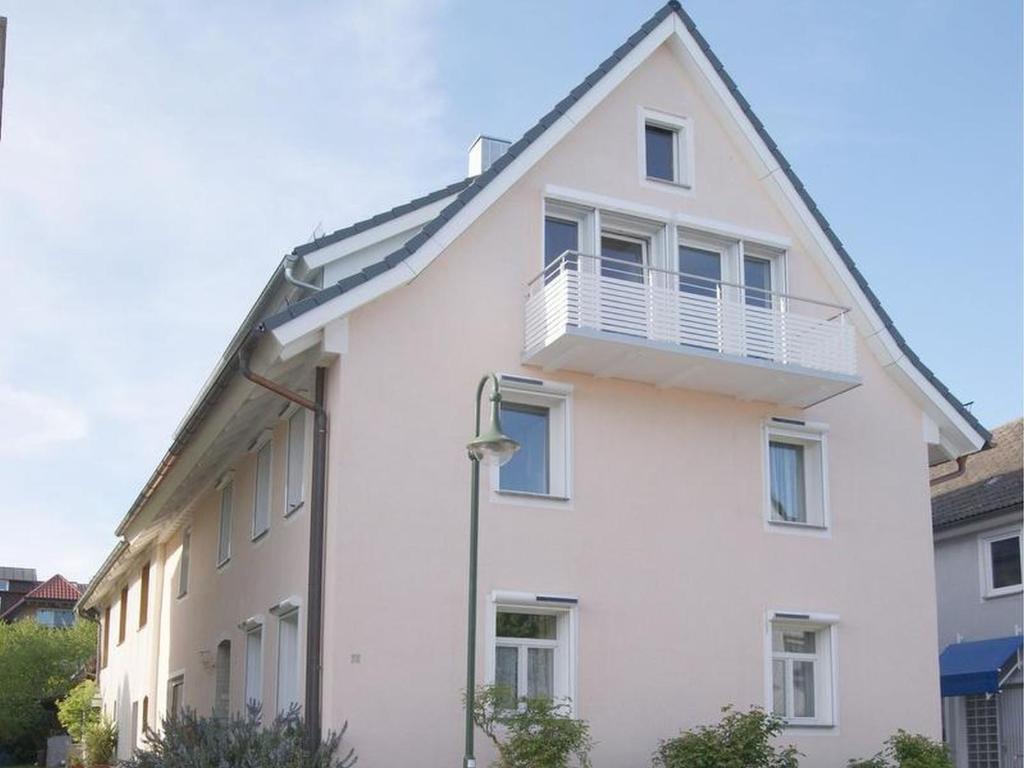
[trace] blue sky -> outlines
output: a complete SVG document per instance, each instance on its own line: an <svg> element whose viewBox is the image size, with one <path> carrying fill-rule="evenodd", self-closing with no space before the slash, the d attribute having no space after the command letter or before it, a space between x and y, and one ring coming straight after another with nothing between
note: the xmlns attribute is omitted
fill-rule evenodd
<svg viewBox="0 0 1024 768"><path fill-rule="evenodd" d="M282 254L318 228L329 231L462 177L467 145L480 131L516 139L657 9L659 2L608 0L377 0L370 2L81 3L22 0L0 3L9 24L3 131L0 141L0 260L6 323L0 348L0 562L88 580L113 543L112 531L167 447L171 433ZM803 179L915 350L988 426L1003 423L1021 412L1022 154L1021 9L1020 2L692 0L685 5Z"/></svg>

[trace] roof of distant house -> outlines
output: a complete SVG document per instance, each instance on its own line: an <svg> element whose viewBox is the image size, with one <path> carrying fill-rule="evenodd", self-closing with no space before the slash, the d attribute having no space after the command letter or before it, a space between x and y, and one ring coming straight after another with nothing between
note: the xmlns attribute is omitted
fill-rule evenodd
<svg viewBox="0 0 1024 768"><path fill-rule="evenodd" d="M25 603L38 602L67 602L73 605L78 600L82 593L82 587L65 579L62 575L56 574L48 580L40 584L22 597L19 601L8 608L0 618L5 618L16 613Z"/></svg>
<svg viewBox="0 0 1024 768"><path fill-rule="evenodd" d="M1024 507L1024 420L1018 419L993 429L990 448L964 458L964 473L937 483L932 489L932 514L933 528L937 529L977 520L982 517L1009 512ZM932 479L952 473L956 468L956 462L950 462L931 468Z"/></svg>

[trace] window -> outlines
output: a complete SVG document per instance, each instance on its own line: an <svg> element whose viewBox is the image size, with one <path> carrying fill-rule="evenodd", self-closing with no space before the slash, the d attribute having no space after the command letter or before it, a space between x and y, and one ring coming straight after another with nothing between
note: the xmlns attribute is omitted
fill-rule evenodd
<svg viewBox="0 0 1024 768"><path fill-rule="evenodd" d="M289 515L302 505L304 494L304 475L305 441L307 414L305 410L299 409L292 414L288 421L287 471L286 478L286 503L285 516Z"/></svg>
<svg viewBox="0 0 1024 768"><path fill-rule="evenodd" d="M279 634L277 684L277 708L279 712L286 712L293 706L299 704L299 644L298 609L279 616Z"/></svg>
<svg viewBox="0 0 1024 768"><path fill-rule="evenodd" d="M679 278L679 290L694 295L715 298L719 296L719 285L722 280L722 256L719 252L687 245L679 245L678 269L681 274Z"/></svg>
<svg viewBox="0 0 1024 768"><path fill-rule="evenodd" d="M645 283L644 267L648 262L648 240L631 236L611 233L603 233L601 239L601 276L636 283Z"/></svg>
<svg viewBox="0 0 1024 768"><path fill-rule="evenodd" d="M494 684L503 688L510 707L525 698L545 698L559 701L574 698L575 659L572 639L575 621L575 598L555 598L509 593L507 600L501 595L495 595L495 604L490 677Z"/></svg>
<svg viewBox="0 0 1024 768"><path fill-rule="evenodd" d="M554 217L549 215L544 218L544 268L550 267L565 252L576 252L580 251L579 240L579 221ZM567 265L574 265L576 261L575 257L567 257ZM552 268L552 273L557 272L561 266L557 265Z"/></svg>
<svg viewBox="0 0 1024 768"><path fill-rule="evenodd" d="M982 572L982 595L987 598L1020 593L1022 589L1021 544L1021 528L1009 528L983 535L979 539L979 556Z"/></svg>
<svg viewBox="0 0 1024 768"><path fill-rule="evenodd" d="M496 474L491 485L500 493L542 497L564 500L569 497L569 449L570 445L569 424L569 387L530 379L502 376L502 391L501 419L503 431L520 444L520 449L505 466L493 469Z"/></svg>
<svg viewBox="0 0 1024 768"><path fill-rule="evenodd" d="M999 697L982 694L965 696L966 741L967 745L967 768L1000 768L999 723Z"/></svg>
<svg viewBox="0 0 1024 768"><path fill-rule="evenodd" d="M262 661L263 631L262 625L257 625L246 632L245 698L246 707L253 705L260 706L262 702Z"/></svg>
<svg viewBox="0 0 1024 768"><path fill-rule="evenodd" d="M772 263L770 259L746 255L743 260L744 296L746 305L750 307L771 308L773 303L772 288Z"/></svg>
<svg viewBox="0 0 1024 768"><path fill-rule="evenodd" d="M102 633L102 641L101 668L105 668L109 660L109 638L111 630L111 606L108 605L104 611L104 616L101 629Z"/></svg>
<svg viewBox="0 0 1024 768"><path fill-rule="evenodd" d="M141 570L140 581L140 591L139 614L138 628L140 629L145 626L148 620L149 585L150 571L150 564L146 563Z"/></svg>
<svg viewBox="0 0 1024 768"><path fill-rule="evenodd" d="M10 581L6 580L0 579L0 592L10 591Z"/></svg>
<svg viewBox="0 0 1024 768"><path fill-rule="evenodd" d="M36 619L39 624L44 626L56 628L64 628L72 626L74 622L74 611L70 609L42 609L36 612Z"/></svg>
<svg viewBox="0 0 1024 768"><path fill-rule="evenodd" d="M130 750L134 752L138 744L139 722L139 701L135 701L131 703L131 727Z"/></svg>
<svg viewBox="0 0 1024 768"><path fill-rule="evenodd" d="M216 719L226 720L229 714L230 706L230 677L231 655L231 644L229 640L223 640L218 644L216 652L215 683L213 714Z"/></svg>
<svg viewBox="0 0 1024 768"><path fill-rule="evenodd" d="M182 536L181 553L179 567L178 594L179 598L185 596L188 590L190 559L190 542L191 534L190 529L186 529Z"/></svg>
<svg viewBox="0 0 1024 768"><path fill-rule="evenodd" d="M827 501L825 428L791 420L773 419L765 428L767 461L766 486L768 517L769 523L823 529L828 527Z"/></svg>
<svg viewBox="0 0 1024 768"><path fill-rule="evenodd" d="M227 563L231 556L231 541L233 494L233 483L229 481L222 487L221 494L219 516L219 529L217 563L218 567Z"/></svg>
<svg viewBox="0 0 1024 768"><path fill-rule="evenodd" d="M270 524L270 483L272 451L271 443L267 442L263 447L258 450L256 458L256 469L254 502L252 526L252 539L255 540L267 532Z"/></svg>
<svg viewBox="0 0 1024 768"><path fill-rule="evenodd" d="M639 126L640 132L639 148L641 159L641 178L642 182L674 187L687 188L692 186L692 163L693 153L690 124L687 118L649 110L641 109Z"/></svg>
<svg viewBox="0 0 1024 768"><path fill-rule="evenodd" d="M121 589L120 598L119 620L118 641L118 646L124 642L126 635L127 619L128 597L129 591L127 585Z"/></svg>
<svg viewBox="0 0 1024 768"><path fill-rule="evenodd" d="M149 728L149 707L148 696L144 696L142 702L142 728L143 734Z"/></svg>
<svg viewBox="0 0 1024 768"><path fill-rule="evenodd" d="M178 717L183 712L184 706L184 675L178 675L169 679L168 688L168 717L173 719Z"/></svg>
<svg viewBox="0 0 1024 768"><path fill-rule="evenodd" d="M786 719L790 725L833 725L833 702L832 627L810 621L776 615L771 624L771 652L770 667L772 712Z"/></svg>

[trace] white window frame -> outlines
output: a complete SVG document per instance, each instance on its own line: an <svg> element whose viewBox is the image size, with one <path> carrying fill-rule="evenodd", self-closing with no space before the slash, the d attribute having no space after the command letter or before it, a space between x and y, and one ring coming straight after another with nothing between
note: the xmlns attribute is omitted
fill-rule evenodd
<svg viewBox="0 0 1024 768"><path fill-rule="evenodd" d="M188 595L191 563L191 527L185 527L182 533L182 536L179 559L179 567L177 591L177 598L182 599Z"/></svg>
<svg viewBox="0 0 1024 768"><path fill-rule="evenodd" d="M243 711L247 713L250 702L254 700L262 707L264 697L263 693L264 685L264 662L266 649L265 640L264 624L261 617L255 617L242 624L240 628L245 632L244 652L245 656L245 678L243 682L244 699L243 704ZM255 696L251 695L254 682L251 678L249 659L252 636L259 633L259 656L256 666L258 681L256 686Z"/></svg>
<svg viewBox="0 0 1024 768"><path fill-rule="evenodd" d="M779 417L767 420L762 425L763 516L767 530L830 537L832 528L829 493L828 425L814 422L807 422ZM781 442L802 445L805 450L804 470L805 508L807 512L808 522L774 520L771 499L770 442ZM816 472L811 462L807 460L808 448L816 451ZM817 519L812 522L812 501L815 497L817 501ZM812 482L815 486L813 494L811 488Z"/></svg>
<svg viewBox="0 0 1024 768"><path fill-rule="evenodd" d="M578 598L574 596L513 591L496 590L490 593L487 605L485 680L487 684L494 684L496 671L496 651L497 643L496 626L497 614L502 611L556 616L556 641L519 640L517 644L551 647L555 647L554 702L567 704L573 717L577 711L578 626ZM519 674L526 674L523 666ZM520 693L525 696L525 686Z"/></svg>
<svg viewBox="0 0 1024 768"><path fill-rule="evenodd" d="M991 543L1016 537L1020 543L1024 544L1022 540L1022 526L1017 525L986 532L978 536L978 544L981 593L982 599L988 599L1021 593L1024 589L1024 583L997 588L993 586L993 575L991 553Z"/></svg>
<svg viewBox="0 0 1024 768"><path fill-rule="evenodd" d="M553 382L512 374L500 374L502 402L548 408L549 440L549 490L547 494L500 489L500 467L492 466L490 471L491 501L497 503L567 507L572 498L572 455L572 386L558 382Z"/></svg>
<svg viewBox="0 0 1024 768"><path fill-rule="evenodd" d="M271 525L271 511L273 504L273 465L274 459L273 440L268 436L256 444L253 449L253 502L251 522L251 540L255 542L269 533ZM267 451L267 504L265 520L266 525L261 529L257 529L258 519L260 508L260 455Z"/></svg>
<svg viewBox="0 0 1024 768"><path fill-rule="evenodd" d="M802 654L788 654L784 652L775 652L773 648L773 630L776 625L795 628L801 631L812 631L816 632L815 695L815 717L784 717L788 728L837 728L839 724L838 697L839 686L838 673L838 632L839 616L834 614L787 610L770 610L767 614L764 638L765 674L765 710L770 713L774 711L773 681L773 663L777 658L806 657ZM787 705L792 707L793 695L790 678L787 674Z"/></svg>
<svg viewBox="0 0 1024 768"><path fill-rule="evenodd" d="M304 506L307 483L307 468L310 464L307 449L309 445L310 425L309 415L306 409L297 406L285 414L286 432L284 514L286 518L290 516ZM292 456L292 443L293 439L292 424L294 419L300 419L303 425L302 446L299 454L301 465L298 471L298 483L299 487L298 502L293 505L291 502L293 477Z"/></svg>
<svg viewBox="0 0 1024 768"><path fill-rule="evenodd" d="M597 248L595 237L598 230L596 213L594 209L576 204L553 199L545 199L541 220L539 258L539 270L545 269L545 240L546 228L544 224L544 219L551 218L577 224L577 249L579 253L592 255L596 255Z"/></svg>
<svg viewBox="0 0 1024 768"><path fill-rule="evenodd" d="M278 714L284 712L282 698L281 683L283 678L281 665L283 657L282 650L282 625L294 617L295 627L295 641L296 645L294 658L295 668L295 678L293 682L295 697L293 702L302 706L302 681L303 669L302 648L303 640L300 607L287 602L288 608L271 609L277 617L277 656L275 689L275 709Z"/></svg>
<svg viewBox="0 0 1024 768"><path fill-rule="evenodd" d="M232 479L227 479L219 485L221 495L220 500L217 548L217 565L218 569L226 565L231 559L231 545L232 523L234 504L234 488Z"/></svg>
<svg viewBox="0 0 1024 768"><path fill-rule="evenodd" d="M637 117L637 136L639 180L642 186L693 196L695 189L694 158L694 139L693 122L691 118L638 106ZM675 138L673 145L674 177L671 181L648 176L647 171L646 142L646 129L648 125L672 131Z"/></svg>

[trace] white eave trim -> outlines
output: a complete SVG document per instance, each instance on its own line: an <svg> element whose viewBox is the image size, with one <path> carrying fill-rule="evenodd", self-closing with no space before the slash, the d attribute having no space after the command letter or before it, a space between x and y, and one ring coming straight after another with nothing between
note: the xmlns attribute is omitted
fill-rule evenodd
<svg viewBox="0 0 1024 768"><path fill-rule="evenodd" d="M676 13L671 13L505 169L412 255L394 268L274 329L272 335L283 346L292 343L334 319L349 313L389 291L408 283L420 273L477 218L554 146L663 43L671 38L677 47L681 45L757 155L766 170L765 181L772 180L792 208L870 328L868 345L884 367L895 367L920 394L919 405L935 418L947 439L963 454L981 450L985 440L906 357L831 242L786 175L780 171L777 161L683 22Z"/></svg>

